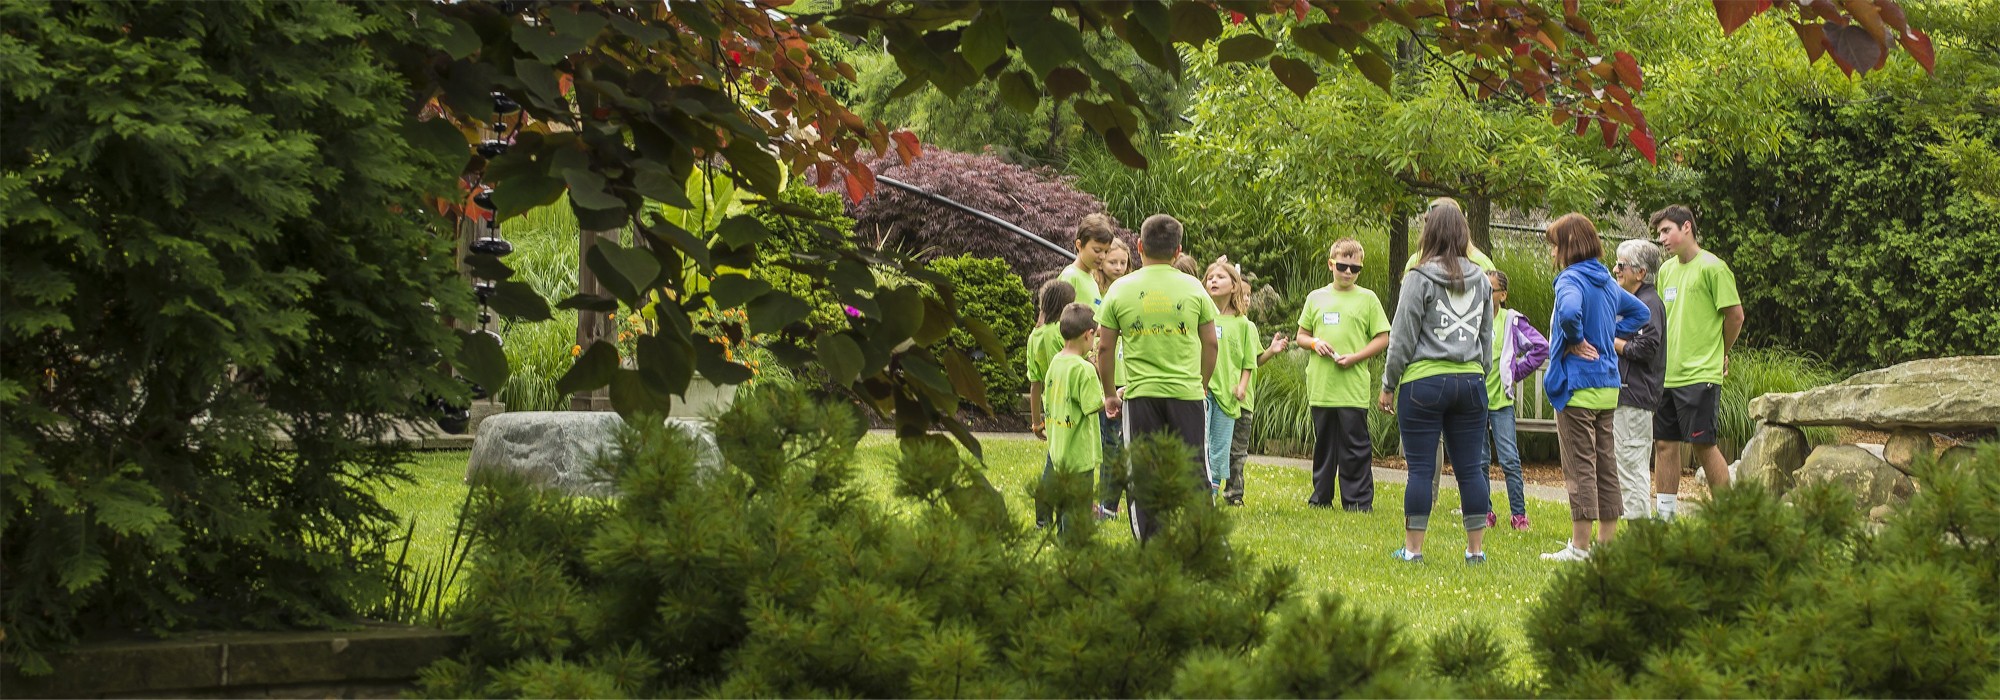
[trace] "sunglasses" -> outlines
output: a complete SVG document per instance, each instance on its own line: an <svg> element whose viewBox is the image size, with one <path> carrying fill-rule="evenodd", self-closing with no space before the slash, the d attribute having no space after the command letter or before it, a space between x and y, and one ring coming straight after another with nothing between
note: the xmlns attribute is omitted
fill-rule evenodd
<svg viewBox="0 0 2000 700"><path fill-rule="evenodd" d="M1337 271L1346 273L1357 274L1361 272L1363 266L1358 264L1352 264L1337 262L1333 265Z"/></svg>

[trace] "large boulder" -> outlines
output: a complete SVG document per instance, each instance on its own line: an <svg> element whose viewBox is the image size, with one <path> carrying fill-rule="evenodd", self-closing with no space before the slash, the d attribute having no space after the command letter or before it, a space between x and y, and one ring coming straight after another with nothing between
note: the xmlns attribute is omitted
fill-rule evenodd
<svg viewBox="0 0 2000 700"><path fill-rule="evenodd" d="M1867 450L1851 445L1827 445L1814 449L1797 473L1797 486L1802 487L1820 483L1835 483L1846 487L1855 494L1857 508L1865 512L1879 506L1895 504L1906 498L1912 490L1907 477L1879 457Z"/></svg>
<svg viewBox="0 0 2000 700"><path fill-rule="evenodd" d="M1810 447L1803 432L1795 427L1760 423L1750 440L1744 445L1735 475L1748 483L1757 483L1781 495L1791 487L1796 473L1804 464Z"/></svg>
<svg viewBox="0 0 2000 700"><path fill-rule="evenodd" d="M1858 374L1839 383L1797 393L1767 394L1751 400L1750 413L1755 420L1796 426L1819 425L1844 425L1891 431L1902 429L1950 430L2000 427L2000 356L1968 356L1915 361Z"/></svg>
<svg viewBox="0 0 2000 700"><path fill-rule="evenodd" d="M499 414L485 420L475 441L465 476L468 483L495 474L519 474L530 483L580 496L607 497L616 493L612 475L600 469L600 462L618 457L617 435L625 424L616 412L563 411L559 412L519 412ZM721 463L707 422L673 417L666 422L670 427L691 432L698 438L698 463L711 469Z"/></svg>

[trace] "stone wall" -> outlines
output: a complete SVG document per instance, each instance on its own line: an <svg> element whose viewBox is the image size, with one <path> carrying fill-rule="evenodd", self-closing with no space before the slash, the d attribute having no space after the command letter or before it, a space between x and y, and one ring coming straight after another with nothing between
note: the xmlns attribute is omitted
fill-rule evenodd
<svg viewBox="0 0 2000 700"><path fill-rule="evenodd" d="M371 624L358 629L337 631L198 633L161 640L151 639L87 644L67 653L50 657L55 672L41 676L23 676L11 662L0 668L0 697L67 697L396 698L411 690L422 667L463 650L465 636L432 628Z"/></svg>

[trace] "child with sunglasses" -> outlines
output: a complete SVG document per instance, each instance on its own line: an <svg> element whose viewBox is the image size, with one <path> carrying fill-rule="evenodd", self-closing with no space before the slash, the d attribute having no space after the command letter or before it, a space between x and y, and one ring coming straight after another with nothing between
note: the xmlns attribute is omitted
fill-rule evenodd
<svg viewBox="0 0 2000 700"><path fill-rule="evenodd" d="M1313 353L1307 367L1307 389L1315 436L1313 455L1313 490L1307 505L1329 508L1337 494L1344 510L1372 511L1372 445L1368 427L1369 394L1373 384L1366 362L1389 347L1390 321L1376 293L1357 285L1365 253L1360 243L1349 237L1332 244L1326 261L1334 282L1309 294L1297 322L1297 344Z"/></svg>

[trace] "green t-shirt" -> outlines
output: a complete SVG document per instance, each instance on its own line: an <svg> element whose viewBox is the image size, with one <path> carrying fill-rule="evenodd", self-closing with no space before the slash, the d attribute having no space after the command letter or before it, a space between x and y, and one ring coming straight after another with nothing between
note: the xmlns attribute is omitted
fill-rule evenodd
<svg viewBox="0 0 2000 700"><path fill-rule="evenodd" d="M1216 318L1215 327L1218 343L1218 354L1210 385L1211 394L1226 416L1237 418L1246 402L1237 401L1234 390L1245 369L1254 371L1259 348L1257 344L1258 331L1254 323L1240 315L1223 315Z"/></svg>
<svg viewBox="0 0 2000 700"><path fill-rule="evenodd" d="M1343 355L1360 351L1378 335L1390 332L1391 323L1375 292L1361 287L1339 292L1330 285L1309 294L1297 320L1298 327L1317 339L1329 343L1333 349ZM1343 369L1331 358L1314 353L1308 360L1306 376L1309 406L1366 408L1371 405L1372 376L1366 362Z"/></svg>
<svg viewBox="0 0 2000 700"><path fill-rule="evenodd" d="M1489 410L1498 410L1513 406L1516 402L1506 394L1506 382L1503 377L1504 373L1500 360L1506 337L1507 329L1511 321L1511 316L1520 313L1512 309L1502 308L1494 320L1492 371L1487 372L1486 383L1489 400ZM1031 335L1029 347L1033 347L1033 339Z"/></svg>
<svg viewBox="0 0 2000 700"><path fill-rule="evenodd" d="M1050 361L1064 346L1057 323L1048 323L1037 327L1028 336L1024 353L1028 379L1032 382L1044 381Z"/></svg>
<svg viewBox="0 0 2000 700"><path fill-rule="evenodd" d="M1566 407L1594 410L1613 410L1617 408L1619 388L1615 387L1598 387L1592 388L1579 389L1573 392Z"/></svg>
<svg viewBox="0 0 2000 700"><path fill-rule="evenodd" d="M1468 245L1467 258L1484 271L1493 271L1498 268L1488 256L1475 246ZM1411 253L1406 263L1405 272L1415 269L1418 265L1421 251Z"/></svg>
<svg viewBox="0 0 2000 700"><path fill-rule="evenodd" d="M1101 327L1117 330L1125 349L1123 363L1127 376L1125 398L1163 398L1198 401L1205 398L1200 369L1201 354L1200 325L1213 322L1220 313L1198 280L1166 264L1147 265L1118 280L1103 300L1095 318Z"/></svg>
<svg viewBox="0 0 2000 700"><path fill-rule="evenodd" d="M1074 264L1065 265L1058 277L1061 281L1069 283L1075 290L1076 302L1084 304L1095 311L1101 306L1102 294L1093 275L1080 269Z"/></svg>
<svg viewBox="0 0 2000 700"><path fill-rule="evenodd" d="M1101 460L1101 440L1100 423L1092 416L1103 409L1104 398L1096 370L1079 355L1059 353L1050 361L1044 394L1044 413L1049 441L1049 455L1056 471L1081 472L1095 469Z"/></svg>
<svg viewBox="0 0 2000 700"><path fill-rule="evenodd" d="M1665 387L1673 388L1702 383L1722 384L1724 367L1723 310L1741 304L1734 276L1727 264L1711 253L1704 250L1690 262L1682 263L1678 256L1670 254L1657 273L1657 289L1665 309L1666 353Z"/></svg>

